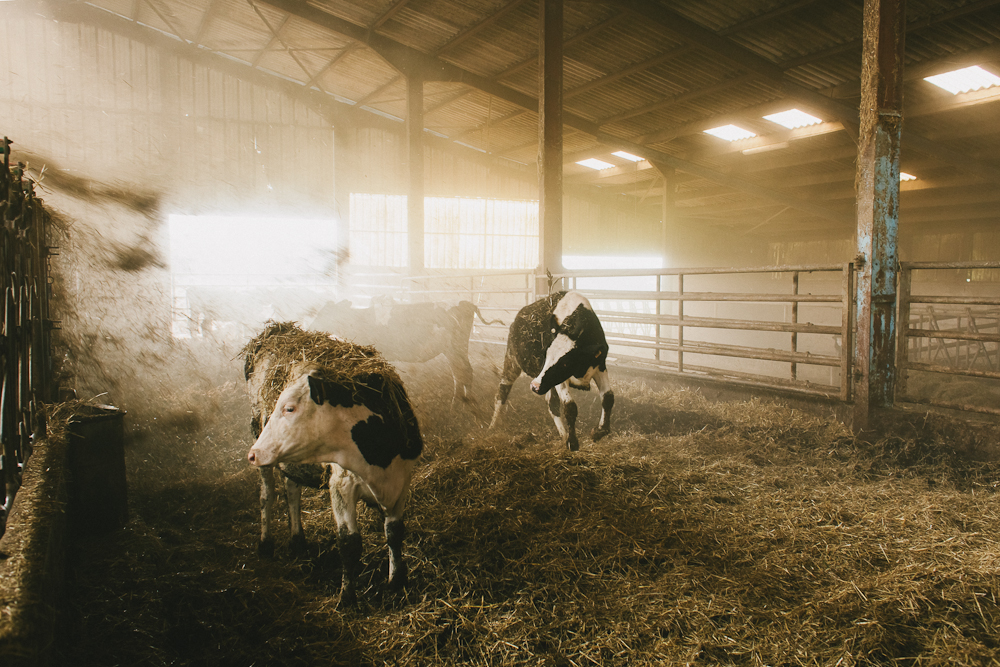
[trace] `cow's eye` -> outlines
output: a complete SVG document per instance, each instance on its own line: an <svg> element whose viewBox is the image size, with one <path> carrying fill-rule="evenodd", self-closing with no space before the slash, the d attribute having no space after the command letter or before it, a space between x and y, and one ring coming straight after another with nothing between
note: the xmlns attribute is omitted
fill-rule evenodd
<svg viewBox="0 0 1000 667"><path fill-rule="evenodd" d="M294 412L295 410L295 405L293 404L288 404L284 406L283 411L286 414L290 414Z"/></svg>

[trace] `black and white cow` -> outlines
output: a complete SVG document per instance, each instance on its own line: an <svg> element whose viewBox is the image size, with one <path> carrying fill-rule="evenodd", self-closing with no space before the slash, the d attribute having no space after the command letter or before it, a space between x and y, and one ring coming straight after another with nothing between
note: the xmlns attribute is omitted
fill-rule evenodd
<svg viewBox="0 0 1000 667"><path fill-rule="evenodd" d="M318 486L322 475L329 487L332 506L338 529L338 544L343 572L340 604L347 607L356 603L356 583L363 543L357 525L357 503L360 499L381 509L384 515L384 530L389 552L389 589L397 590L406 584L406 568L401 556L405 531L403 518L414 466L423 448L419 427L403 385L396 374L375 372L354 376L349 384L328 380L323 368L304 362L289 370L289 379L262 428L255 428L256 441L246 458L261 471L262 551L274 550L270 527L275 490L273 472L277 466L284 475L293 548L305 546L300 514L301 485ZM273 359L263 355L248 374L248 387L253 391ZM257 426L265 418L255 416Z"/></svg>
<svg viewBox="0 0 1000 667"><path fill-rule="evenodd" d="M553 293L521 309L510 327L502 374L490 429L495 425L506 402L512 385L522 372L533 378L530 385L533 392L540 395L548 394L549 409L558 430L571 451L578 451L579 445L575 427L577 408L568 388L589 390L592 380L601 394L602 411L599 424L592 433L593 440L597 441L609 433L614 396L607 373L606 362L609 349L601 323L589 302L582 294L574 291Z"/></svg>
<svg viewBox="0 0 1000 667"><path fill-rule="evenodd" d="M310 324L310 329L328 332L341 338L376 347L385 358L392 361L423 363L443 354L449 361L454 381L454 399L469 401L474 369L469 360L469 343L475 316L486 325L504 322L498 320L486 321L476 305L468 301L462 301L451 307L436 303L399 304L389 301L373 301L371 308L353 308L349 301L329 302L322 308Z"/></svg>

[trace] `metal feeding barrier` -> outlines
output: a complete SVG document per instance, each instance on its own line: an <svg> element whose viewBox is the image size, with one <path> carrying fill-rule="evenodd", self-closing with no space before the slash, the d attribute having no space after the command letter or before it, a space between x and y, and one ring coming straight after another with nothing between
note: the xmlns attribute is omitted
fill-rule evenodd
<svg viewBox="0 0 1000 667"><path fill-rule="evenodd" d="M549 289L577 289L590 299L603 324L615 367L640 369L673 375L711 377L738 384L769 387L849 401L850 394L854 277L853 264L844 264L743 268L650 269L570 271L550 277ZM517 310L544 294L545 279L539 289L536 275L526 272L500 272L492 273L412 276L404 281L411 300L469 299L492 317L502 317L508 326ZM473 340L482 344L504 344L507 326L484 326L477 323Z"/></svg>
<svg viewBox="0 0 1000 667"><path fill-rule="evenodd" d="M50 286L48 275L49 248L46 242L48 215L35 195L32 180L25 178L23 165L10 166L10 141L5 137L3 141L3 167L0 171L0 212L2 216L2 241L0 281L3 297L2 321L0 325L0 370L3 374L0 392L0 483L4 492L0 509L0 536L4 532L7 518L21 481L23 466L32 452L33 436L42 425L41 403L53 401L53 366L49 312Z"/></svg>

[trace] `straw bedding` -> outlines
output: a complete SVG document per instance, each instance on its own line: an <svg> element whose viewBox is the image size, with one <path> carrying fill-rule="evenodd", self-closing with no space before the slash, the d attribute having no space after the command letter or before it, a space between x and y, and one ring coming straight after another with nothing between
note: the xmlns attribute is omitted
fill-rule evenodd
<svg viewBox="0 0 1000 667"><path fill-rule="evenodd" d="M207 398L222 418L192 429L170 428L129 451L133 521L110 541L79 543L65 649L75 664L340 665L984 665L997 663L1000 614L1000 477L994 431L944 419L904 419L867 441L858 441L836 422L760 401L714 405L696 394L619 381L613 435L574 454L563 451L543 402L516 383L501 431L490 433L440 398L439 382L447 370L400 367L428 444L414 480L405 549L411 584L402 597L382 596L386 562L379 516L362 509L365 546L362 603L357 612L335 610L339 572L329 498L318 492L303 498L309 555L296 560L280 551L271 559L257 559L257 476L245 464L247 407L231 383ZM599 407L588 394L578 394L582 424L595 420ZM480 379L484 401L495 387Z"/></svg>
<svg viewBox="0 0 1000 667"><path fill-rule="evenodd" d="M391 394L388 398L398 406L401 399L405 404L405 394L401 380L395 370L378 352L375 347L332 338L327 333L303 330L291 322L271 322L267 323L263 331L248 342L238 355L244 360L244 370L248 374L255 369L263 374L259 387L265 413L270 414L281 391L294 376L308 366L315 375L357 392L368 376L379 375L389 380L385 384Z"/></svg>

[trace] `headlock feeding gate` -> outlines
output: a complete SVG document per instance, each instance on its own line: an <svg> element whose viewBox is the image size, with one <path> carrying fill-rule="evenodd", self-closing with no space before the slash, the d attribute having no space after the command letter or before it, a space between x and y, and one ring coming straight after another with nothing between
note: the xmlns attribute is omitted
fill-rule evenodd
<svg viewBox="0 0 1000 667"><path fill-rule="evenodd" d="M3 490L0 507L0 536L4 531L7 517L20 484L23 465L31 452L33 435L40 429L42 403L54 401L53 362L51 348L51 321L49 317L50 285L48 275L49 248L46 242L49 217L34 194L33 183L23 175L23 165L10 166L10 140L3 138L3 166L0 170L0 212L2 216L2 242L0 246L0 288L3 298L0 327L0 370L2 374L0 417L0 484Z"/></svg>

